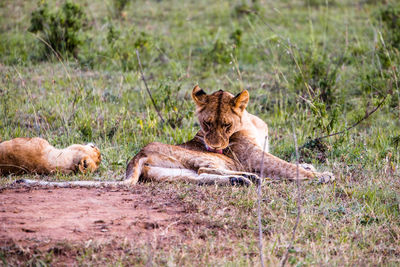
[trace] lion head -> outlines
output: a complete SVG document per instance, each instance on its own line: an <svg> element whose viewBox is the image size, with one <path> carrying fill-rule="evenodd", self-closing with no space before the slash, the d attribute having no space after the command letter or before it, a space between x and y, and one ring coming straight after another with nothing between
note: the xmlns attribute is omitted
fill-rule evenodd
<svg viewBox="0 0 400 267"><path fill-rule="evenodd" d="M79 171L78 170L83 173L96 171L99 167L101 160L101 155L100 151L94 144L90 143L89 143L85 145L75 144L70 146L66 149L72 152L74 151L78 153L75 154L74 162L76 165L76 171Z"/></svg>
<svg viewBox="0 0 400 267"><path fill-rule="evenodd" d="M228 92L220 90L211 94L208 94L198 86L196 85L192 92L192 97L196 105L196 111L201 128L204 134L204 141L208 150L221 153L229 144L229 139L231 135L238 131L242 127L241 119L249 100L249 94L247 90L245 90L235 96Z"/></svg>

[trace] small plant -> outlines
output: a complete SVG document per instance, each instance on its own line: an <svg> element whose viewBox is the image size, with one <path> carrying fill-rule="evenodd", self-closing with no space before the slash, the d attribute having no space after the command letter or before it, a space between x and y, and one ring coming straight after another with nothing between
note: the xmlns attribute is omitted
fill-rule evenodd
<svg viewBox="0 0 400 267"><path fill-rule="evenodd" d="M66 1L58 11L52 12L49 11L47 3L45 3L39 7L36 11L32 12L31 21L31 25L28 31L35 33L40 33L40 37L45 43L45 55L53 55L53 50L62 55L72 55L77 58L79 46L82 44L83 40L81 32L86 27L87 23L86 15L81 7L77 4L67 1Z"/></svg>
<svg viewBox="0 0 400 267"><path fill-rule="evenodd" d="M360 84L361 93L365 95L366 96L377 95L375 94L383 95L387 94L387 90L386 89L387 85L387 81L391 78L389 76L384 74L383 78L379 70L375 69L371 69L371 70L361 73L360 77L362 77Z"/></svg>
<svg viewBox="0 0 400 267"><path fill-rule="evenodd" d="M224 66L229 64L232 60L232 56L236 55L237 49L240 44L240 35L235 35L234 32L231 36L231 40L234 42L217 39L208 50L204 52L203 62L203 66L208 66L212 65L217 66Z"/></svg>
<svg viewBox="0 0 400 267"><path fill-rule="evenodd" d="M306 53L301 59L301 71L295 77L295 88L303 88L303 93L307 93L312 97L316 97L322 100L322 101L326 106L329 109L331 105L335 102L335 89L336 81L338 73L338 67L340 64L340 62L335 64L325 55L317 55L315 56L310 53Z"/></svg>
<svg viewBox="0 0 400 267"><path fill-rule="evenodd" d="M131 0L113 0L114 16L117 17L121 16L123 13L124 8L125 8L130 1Z"/></svg>
<svg viewBox="0 0 400 267"><path fill-rule="evenodd" d="M383 30L383 37L385 40L385 42L398 49L400 49L400 4L387 4L381 7L376 15L377 19L381 21Z"/></svg>
<svg viewBox="0 0 400 267"><path fill-rule="evenodd" d="M116 40L118 40L121 34L119 30L115 28L115 26L114 25L110 23L108 27L107 40L107 41L109 45L113 45L114 44Z"/></svg>
<svg viewBox="0 0 400 267"><path fill-rule="evenodd" d="M4 89L0 89L0 96L1 102L0 114L2 114L2 118L0 121L0 126L2 127L6 127L8 126L10 121L9 118L10 116L9 111L10 113L9 106L9 102L11 98L10 94L10 90ZM1 138L0 141L1 143Z"/></svg>
<svg viewBox="0 0 400 267"><path fill-rule="evenodd" d="M79 122L78 127L80 133L84 141L89 141L93 139L93 128L90 121L88 120L84 120Z"/></svg>
<svg viewBox="0 0 400 267"><path fill-rule="evenodd" d="M337 125L338 124L339 108L337 105L332 108L328 110L325 104L317 99L314 99L310 105L314 120L313 119L314 126L314 130L319 129L323 132L321 133L324 134L328 135L332 133Z"/></svg>
<svg viewBox="0 0 400 267"><path fill-rule="evenodd" d="M300 69L294 77L294 87L297 93L301 95L308 105L312 114L313 133L320 135L328 135L333 133L339 122L338 120L340 107L338 100L336 89L336 83L338 75L338 70L343 61L343 58L335 62L326 55L307 51L302 54L299 54L297 61ZM325 151L321 149L321 145L310 144L309 150L321 150L322 157L317 160L323 161Z"/></svg>
<svg viewBox="0 0 400 267"><path fill-rule="evenodd" d="M212 61L217 64L225 64L229 63L231 59L230 55L232 51L232 49L231 45L223 41L217 40L216 40L213 45L212 49L210 50L208 54L208 58Z"/></svg>
<svg viewBox="0 0 400 267"><path fill-rule="evenodd" d="M134 45L135 48L139 49L148 48L150 45L150 36L145 32L140 32L135 40Z"/></svg>
<svg viewBox="0 0 400 267"><path fill-rule="evenodd" d="M149 50L150 51L154 41L150 35L143 31L137 32L133 29L129 30L126 34L121 34L120 30L117 29L113 26L109 26L109 30L107 36L107 41L109 45L108 55L120 62L121 68L125 71L129 71L137 68L137 62L136 58L135 49L138 49L141 54L144 58L143 62L144 66L148 59Z"/></svg>
<svg viewBox="0 0 400 267"><path fill-rule="evenodd" d="M234 14L239 17L254 14L258 14L260 10L260 6L258 0L252 0L250 4L246 1L242 1L242 3L235 6L234 9Z"/></svg>
<svg viewBox="0 0 400 267"><path fill-rule="evenodd" d="M235 46L238 48L242 45L242 35L243 33L241 29L236 29L235 31L231 33L230 38Z"/></svg>
<svg viewBox="0 0 400 267"><path fill-rule="evenodd" d="M165 115L166 121L173 129L182 127L185 120L189 120L193 115L193 111L190 111L183 113L179 111L188 109L188 105L187 101L185 101L178 95L181 90L181 86L174 87L168 84L161 83L155 91L155 98L159 106L161 107L162 111Z"/></svg>

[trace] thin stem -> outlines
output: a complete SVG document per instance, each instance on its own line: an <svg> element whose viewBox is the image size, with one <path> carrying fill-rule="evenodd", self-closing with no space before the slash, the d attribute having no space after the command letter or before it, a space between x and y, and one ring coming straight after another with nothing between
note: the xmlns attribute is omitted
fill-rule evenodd
<svg viewBox="0 0 400 267"><path fill-rule="evenodd" d="M295 125L292 125L293 129L293 134L295 146L296 156L296 161L297 169L296 174L297 194L297 212L296 221L292 231L292 235L291 240L287 248L281 264L282 267L286 264L288 257L290 248L293 246L293 243L295 239L296 231L298 227L300 221L301 213L301 204L302 206L301 200L302 194L300 186L299 173L299 155L297 141L297 137L295 133L294 126Z"/></svg>
<svg viewBox="0 0 400 267"><path fill-rule="evenodd" d="M136 53L138 61L140 73L141 73L141 77L145 85L145 87L149 96L156 111L162 122L165 123L165 121L160 112L155 102L149 89L143 72L142 65L140 59L139 52L136 48Z"/></svg>
<svg viewBox="0 0 400 267"><path fill-rule="evenodd" d="M260 180L258 184L257 193L258 197L257 202L258 225L259 231L259 244L260 258L261 266L264 267L263 250L263 235L261 217L261 208L262 190L261 186L262 184L262 180L264 176L264 157L265 153L266 145L268 141L268 135L265 136L265 137L263 149L263 153L261 161L261 165Z"/></svg>

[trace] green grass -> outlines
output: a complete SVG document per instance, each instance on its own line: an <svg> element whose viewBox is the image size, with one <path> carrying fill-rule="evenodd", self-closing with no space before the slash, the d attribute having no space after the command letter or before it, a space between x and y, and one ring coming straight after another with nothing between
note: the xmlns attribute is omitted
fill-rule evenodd
<svg viewBox="0 0 400 267"><path fill-rule="evenodd" d="M376 15L381 5L375 1L256 1L256 5L249 1L132 1L124 9L124 17L115 14L113 1L77 1L87 13L89 28L82 33L85 39L76 58L69 57L62 61L53 55L43 55L43 43L34 35L28 32L31 12L38 8L35 1L7 0L0 3L0 138L4 140L25 136L41 136L59 148L74 143L94 142L102 151L103 161L99 172L87 175L44 177L49 180L95 179L106 180L123 179L126 161L152 140L173 144L191 139L198 129L190 96L191 90L196 83L210 92L221 89L236 93L248 88L251 96L248 110L269 123L272 154L294 162L293 124L300 146L313 138L342 130L354 123L386 96L385 105L350 132L323 140L326 149L322 151L312 148L304 154L303 160L335 173L338 181L327 185L305 183L302 217L289 261L293 265L399 265L400 248L399 185L400 93L399 50L384 39L386 29ZM205 244L175 245L168 251L154 251L155 262L161 264L258 265L255 210L256 196L254 188L215 188L163 184L162 189L188 192L183 201L197 205L201 211L207 208L206 219L221 226L204 232L207 237ZM270 266L279 263L289 241L296 214L296 184L283 182L263 185L263 210L265 257ZM141 81L134 49L139 50L149 86L164 117L176 127L161 124ZM132 246L132 250L147 259L147 249ZM122 265L130 262L131 254L116 256ZM96 259L78 252L82 264ZM225 217L217 215L222 206L231 210ZM10 183L19 177L12 176L1 180L2 184ZM329 87L328 100L322 98L320 92ZM226 238L219 238L218 231L228 231ZM52 9L59 6L55 1L48 1ZM102 253L100 249L85 253ZM205 200L198 195L206 195Z"/></svg>

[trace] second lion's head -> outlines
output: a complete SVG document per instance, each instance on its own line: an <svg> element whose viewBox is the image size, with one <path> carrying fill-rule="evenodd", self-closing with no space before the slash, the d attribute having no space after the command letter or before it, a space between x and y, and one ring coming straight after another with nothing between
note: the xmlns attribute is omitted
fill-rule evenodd
<svg viewBox="0 0 400 267"><path fill-rule="evenodd" d="M208 94L198 86L196 85L192 92L192 97L196 105L196 111L201 128L204 133L204 141L206 145L213 150L221 150L226 148L229 144L229 139L233 133L235 133L241 126L241 119L249 100L249 94L247 90L245 90L235 96L228 92L221 90Z"/></svg>

